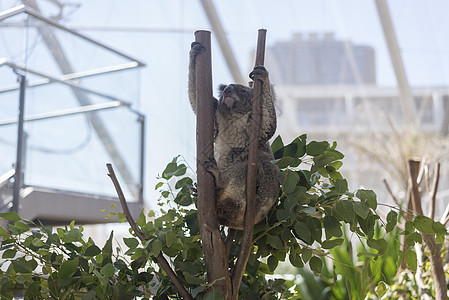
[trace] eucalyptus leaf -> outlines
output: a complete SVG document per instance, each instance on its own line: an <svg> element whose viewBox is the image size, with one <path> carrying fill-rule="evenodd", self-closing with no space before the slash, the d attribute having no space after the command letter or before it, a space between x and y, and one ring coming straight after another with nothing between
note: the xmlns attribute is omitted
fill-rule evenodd
<svg viewBox="0 0 449 300"><path fill-rule="evenodd" d="M390 232L396 227L398 214L395 211L391 210L387 215L386 222L387 220L386 228L386 232Z"/></svg>
<svg viewBox="0 0 449 300"><path fill-rule="evenodd" d="M0 218L4 219L8 221L12 221L13 222L21 220L21 219L17 213L13 212L8 212L6 213L0 213Z"/></svg>
<svg viewBox="0 0 449 300"><path fill-rule="evenodd" d="M294 229L297 236L297 237L304 241L306 243L310 245L314 242L313 241L311 233L308 227L305 223L299 221L295 223Z"/></svg>
<svg viewBox="0 0 449 300"><path fill-rule="evenodd" d="M310 143L306 145L306 153L311 156L317 156L321 154L329 147L329 143L325 141L321 142L311 141Z"/></svg>
<svg viewBox="0 0 449 300"><path fill-rule="evenodd" d="M405 256L405 260L410 269L415 272L417 268L417 256L415 252L410 248L406 250Z"/></svg>
<svg viewBox="0 0 449 300"><path fill-rule="evenodd" d="M267 264L270 271L273 272L276 268L277 267L279 262L278 258L274 257L276 256L270 255L267 260Z"/></svg>
<svg viewBox="0 0 449 300"><path fill-rule="evenodd" d="M326 216L323 218L323 222L325 230L330 236L339 237L341 237L343 233L341 229L341 225L338 219L334 216Z"/></svg>
<svg viewBox="0 0 449 300"><path fill-rule="evenodd" d="M78 267L78 258L76 258L72 260L68 260L62 263L59 269L58 276L58 277L62 279L66 279L72 277L75 273Z"/></svg>
<svg viewBox="0 0 449 300"><path fill-rule="evenodd" d="M413 223L416 229L423 233L435 233L435 230L433 226L434 221L430 218L422 215L418 215L413 221Z"/></svg>
<svg viewBox="0 0 449 300"><path fill-rule="evenodd" d="M362 219L366 219L368 217L369 211L369 206L364 202L354 202L354 203L353 207L356 214L359 215Z"/></svg>
<svg viewBox="0 0 449 300"><path fill-rule="evenodd" d="M315 275L319 276L321 274L322 268L322 263L321 259L315 256L314 256L310 259L309 264L309 265L311 269L315 274Z"/></svg>

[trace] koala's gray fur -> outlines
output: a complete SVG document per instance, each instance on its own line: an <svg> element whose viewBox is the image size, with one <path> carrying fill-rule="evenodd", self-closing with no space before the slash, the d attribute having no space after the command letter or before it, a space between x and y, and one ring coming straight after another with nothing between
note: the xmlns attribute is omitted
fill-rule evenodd
<svg viewBox="0 0 449 300"><path fill-rule="evenodd" d="M237 84L220 85L219 101L214 98L215 120L215 144L214 155L215 161L204 162L206 169L214 175L217 191L217 212L219 223L234 229L243 229L246 204L246 180L248 165L249 142L252 105L252 88ZM259 222L264 218L277 199L279 188L278 179L279 171L278 167L271 163L274 158L268 141L276 131L276 115L274 105L275 96L269 81L268 74L264 67L258 66L252 72L262 76L263 84L263 107L259 141L258 160L258 170L256 188L256 214L255 223ZM196 114L195 69L195 56L202 51L203 46L198 43L193 43L190 53L189 80L189 94L190 102Z"/></svg>

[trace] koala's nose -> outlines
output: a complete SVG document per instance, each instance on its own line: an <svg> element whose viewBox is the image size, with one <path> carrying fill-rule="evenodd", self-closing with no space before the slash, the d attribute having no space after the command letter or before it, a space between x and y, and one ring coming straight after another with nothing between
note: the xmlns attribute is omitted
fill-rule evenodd
<svg viewBox="0 0 449 300"><path fill-rule="evenodd" d="M234 90L234 87L231 85L229 85L224 89L223 94L226 96L228 96L232 94Z"/></svg>

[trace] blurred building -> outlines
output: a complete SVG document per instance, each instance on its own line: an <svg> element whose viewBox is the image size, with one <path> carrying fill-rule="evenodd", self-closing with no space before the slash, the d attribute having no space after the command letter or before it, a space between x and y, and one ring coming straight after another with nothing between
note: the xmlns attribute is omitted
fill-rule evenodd
<svg viewBox="0 0 449 300"><path fill-rule="evenodd" d="M406 169L402 159L393 159L400 156L397 151L419 153L422 149L409 149L407 137L411 132L400 101L400 91L395 87L380 87L376 85L375 52L372 47L355 45L349 41L337 41L332 34L312 34L305 36L297 34L290 41L277 43L266 50L266 65L270 73L270 80L274 84L277 96L278 124L278 132L286 144L299 135L306 133L309 140L318 140L337 141L339 150L345 154L343 171L353 190L362 186L377 191L379 202L386 203L390 197L381 179L386 178L401 197L405 199ZM432 146L425 141L431 137L447 135L449 100L449 87L412 87L411 92L417 112L417 130L424 141L414 141L420 147ZM437 204L437 218L443 214L447 201L447 185L440 188ZM442 137L439 145L435 145L435 157L426 157L430 160L437 159L448 159L437 151L446 149L447 138ZM446 182L442 177L439 182ZM424 204L426 210L428 205Z"/></svg>
<svg viewBox="0 0 449 300"><path fill-rule="evenodd" d="M376 83L375 54L373 47L361 45L355 45L349 41L336 40L332 33L327 33L320 35L313 33L308 35L297 34L289 41L276 43L274 46L267 48L267 55L266 62L267 66L273 66L270 70L273 82L279 85L307 85L364 84L372 85Z"/></svg>

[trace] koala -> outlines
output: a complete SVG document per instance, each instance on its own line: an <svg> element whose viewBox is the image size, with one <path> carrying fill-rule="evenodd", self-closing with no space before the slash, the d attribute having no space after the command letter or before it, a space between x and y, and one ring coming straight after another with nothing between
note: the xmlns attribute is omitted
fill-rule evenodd
<svg viewBox="0 0 449 300"><path fill-rule="evenodd" d="M250 135L250 127L252 108L252 88L239 84L219 85L219 99L211 99L214 103L215 126L214 131L214 159L203 163L206 169L214 176L217 193L217 214L219 223L233 229L242 230L244 226L244 219L246 207L246 189ZM278 167L271 162L274 158L268 140L274 135L277 123L274 105L275 97L274 92L269 80L268 73L264 67L256 66L250 76L261 75L263 83L263 100L258 155L255 209L256 210L255 225L264 219L278 197L279 188L278 177L280 172ZM195 57L204 49L201 44L194 42L190 52L189 79L189 98L192 108L196 114L195 67Z"/></svg>

